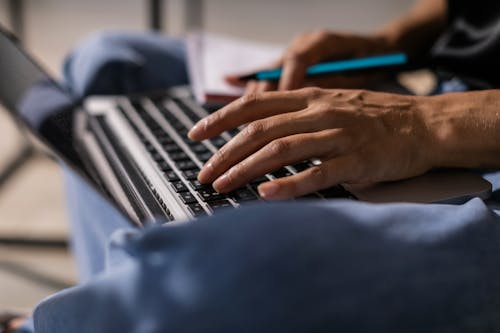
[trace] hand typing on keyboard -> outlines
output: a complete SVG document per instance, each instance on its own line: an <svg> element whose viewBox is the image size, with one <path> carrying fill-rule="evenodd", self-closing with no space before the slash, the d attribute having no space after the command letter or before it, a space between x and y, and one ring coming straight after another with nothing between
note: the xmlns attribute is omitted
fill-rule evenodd
<svg viewBox="0 0 500 333"><path fill-rule="evenodd" d="M216 136L225 131L247 124L245 128L210 158L198 175L200 183L211 183L218 192L225 193L240 187L248 182L283 166L314 158L320 159L322 163L295 174L262 183L257 189L264 199L283 199L300 196L341 183L360 183L401 179L422 174L435 165L435 156L429 147L436 147L435 134L429 126L428 111L433 109L434 98L409 96L358 90L329 90L317 88L306 88L298 90L251 94L243 97L198 122L188 134L192 140L202 140Z"/></svg>

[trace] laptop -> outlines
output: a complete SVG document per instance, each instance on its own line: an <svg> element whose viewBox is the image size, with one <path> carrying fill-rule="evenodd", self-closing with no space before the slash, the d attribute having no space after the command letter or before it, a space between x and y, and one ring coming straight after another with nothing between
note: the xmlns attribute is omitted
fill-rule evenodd
<svg viewBox="0 0 500 333"><path fill-rule="evenodd" d="M187 221L201 216L215 214L226 209L236 209L247 204L263 201L258 195L257 186L263 182L297 173L321 162L316 160L304 161L287 166L254 180L245 186L228 194L217 193L210 185L200 184L197 180L197 175L203 164L232 137L238 133L238 129L231 130L215 138L196 143L187 138L187 131L199 120L211 111L195 102L189 87L176 87L163 92L133 96L96 96L77 101L62 87L31 57L25 52L17 39L5 29L0 27L0 101L16 121L22 124L33 139L37 141L90 184L104 197L129 218L134 225L141 226L157 221L172 223ZM293 200L330 200L340 198L348 198L373 202L436 202L459 203L476 196L486 198L491 192L491 184L475 173L461 170L440 170L407 180L353 187L337 185Z"/></svg>

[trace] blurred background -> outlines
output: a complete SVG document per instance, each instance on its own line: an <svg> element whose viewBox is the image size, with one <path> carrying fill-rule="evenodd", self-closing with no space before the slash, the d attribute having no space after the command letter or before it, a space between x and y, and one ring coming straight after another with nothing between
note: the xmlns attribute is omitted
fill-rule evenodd
<svg viewBox="0 0 500 333"><path fill-rule="evenodd" d="M285 44L295 35L301 32L321 28L326 28L365 33L377 28L409 8L414 0L259 0L245 1L223 0L85 0L0 0L0 23L16 32L33 55L42 62L53 75L60 77L60 66L66 54L83 38L93 33L104 30L156 31L166 34L181 36L188 30L197 29L257 40ZM42 298L60 289L75 283L77 274L67 244L68 227L62 179L56 163L45 156L34 153L8 117L5 111L0 108L0 311L12 309L29 309Z"/></svg>

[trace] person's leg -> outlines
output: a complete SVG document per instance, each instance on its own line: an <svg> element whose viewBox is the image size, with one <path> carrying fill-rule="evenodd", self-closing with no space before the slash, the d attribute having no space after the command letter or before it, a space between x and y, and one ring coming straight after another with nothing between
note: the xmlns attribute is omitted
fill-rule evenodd
<svg viewBox="0 0 500 333"><path fill-rule="evenodd" d="M155 34L101 33L82 42L67 59L64 66L64 84L75 97L81 98L93 94L117 94L164 89L177 85L188 84L184 56L184 41ZM71 172L68 168L64 168L67 197L71 226L72 244L81 280L85 280L102 271L105 264L106 248L111 233L117 229L129 227L129 222L104 200L76 174Z"/></svg>
<svg viewBox="0 0 500 333"><path fill-rule="evenodd" d="M116 235L114 249L122 245L121 259L104 275L88 284L65 291L44 301L35 312L36 332L224 332L468 332L500 331L500 219L477 198L462 206L397 204L391 205L373 205L357 202L339 201L328 204L278 204L238 209L182 226L156 228L143 234L138 232Z"/></svg>
<svg viewBox="0 0 500 333"><path fill-rule="evenodd" d="M72 54L67 57L64 66L64 84L75 96L82 97L90 95L113 94L121 94L159 90L178 85L184 85L188 83L188 79L185 58L185 46L183 40L156 34L112 32L104 32L92 36L80 43Z"/></svg>

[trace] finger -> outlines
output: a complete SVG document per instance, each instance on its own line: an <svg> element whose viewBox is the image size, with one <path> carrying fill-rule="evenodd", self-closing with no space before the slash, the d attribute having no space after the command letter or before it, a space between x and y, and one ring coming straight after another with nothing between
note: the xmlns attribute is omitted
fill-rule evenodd
<svg viewBox="0 0 500 333"><path fill-rule="evenodd" d="M326 161L319 165L310 168L300 173L261 184L258 188L259 193L261 197L267 200L280 200L298 197L336 185L341 183L353 181L359 177L359 172L360 168L357 160L353 154L336 158Z"/></svg>
<svg viewBox="0 0 500 333"><path fill-rule="evenodd" d="M306 91L292 91L290 92L267 92L259 94L254 94L246 95L240 98L201 120L192 128L188 134L189 138L196 140L203 140L218 135L226 130L236 128L243 124L251 122L255 120L286 112L296 111L305 108L308 104Z"/></svg>
<svg viewBox="0 0 500 333"><path fill-rule="evenodd" d="M247 85L247 81L243 80L240 79L240 77L244 76L244 74L242 75L228 75L224 76L224 80L229 84L235 86L244 87Z"/></svg>
<svg viewBox="0 0 500 333"><path fill-rule="evenodd" d="M266 66L264 66L254 71L244 73L236 74L232 74L226 75L225 74L224 79L228 84L236 86L244 87L248 84L246 80L241 80L241 77L247 76L255 73L260 71L267 70L275 69L281 67L282 61L283 60L279 59Z"/></svg>
<svg viewBox="0 0 500 333"><path fill-rule="evenodd" d="M230 168L269 143L274 140L296 134L315 132L326 129L330 126L326 121L322 122L313 117L308 117L306 112L295 114L283 114L256 121L251 123L247 126L231 140L222 147L218 152L214 154L202 169L198 176L199 181L203 183L210 183Z"/></svg>
<svg viewBox="0 0 500 333"><path fill-rule="evenodd" d="M320 132L294 135L272 141L264 147L231 168L214 182L213 186L218 192L225 193L240 187L259 177L276 170L284 166L312 158L321 158L328 155L329 156L336 155L343 150L344 143L341 137L337 140L334 138L336 133L326 131Z"/></svg>
<svg viewBox="0 0 500 333"><path fill-rule="evenodd" d="M280 91L297 89L301 86L304 80L307 68L307 64L303 63L299 57L295 56L291 56L286 58L283 64L281 77L279 82L278 89Z"/></svg>
<svg viewBox="0 0 500 333"><path fill-rule="evenodd" d="M277 84L276 82L268 81L260 81L257 87L256 93L262 93L268 91L273 91L277 89Z"/></svg>
<svg viewBox="0 0 500 333"><path fill-rule="evenodd" d="M251 80L247 83L245 90L244 95L249 95L257 93L259 83L257 82L259 81Z"/></svg>

